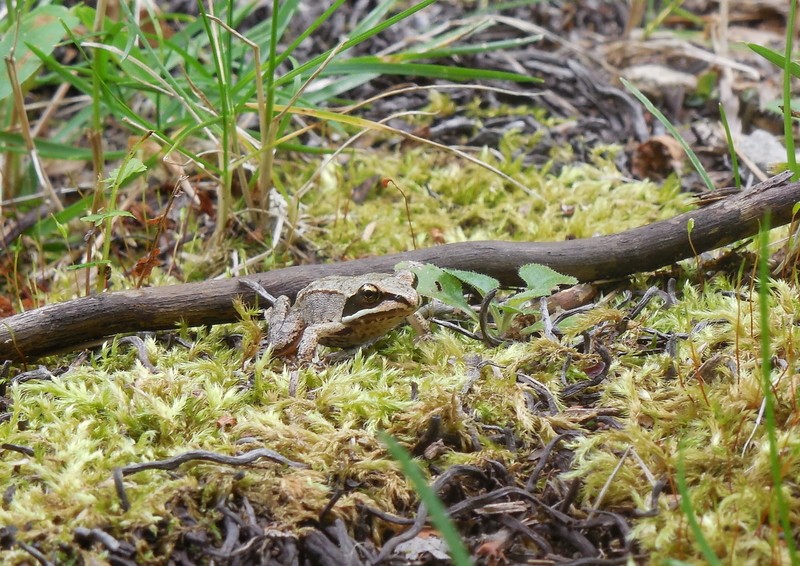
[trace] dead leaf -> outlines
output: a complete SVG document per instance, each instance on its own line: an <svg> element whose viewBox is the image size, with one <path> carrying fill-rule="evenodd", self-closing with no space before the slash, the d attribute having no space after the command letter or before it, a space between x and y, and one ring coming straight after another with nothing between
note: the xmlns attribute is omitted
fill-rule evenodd
<svg viewBox="0 0 800 566"><path fill-rule="evenodd" d="M229 415L224 415L217 419L216 424L218 429L226 430L235 426L238 422L236 418Z"/></svg>
<svg viewBox="0 0 800 566"><path fill-rule="evenodd" d="M396 550L397 553L403 555L412 562L422 559L427 556L432 557L436 560L449 560L449 555L447 551L447 547L442 538L430 531L424 532L410 540L397 545Z"/></svg>
<svg viewBox="0 0 800 566"><path fill-rule="evenodd" d="M444 244L446 241L444 235L444 231L440 228L433 228L429 230L430 239L436 244Z"/></svg>
<svg viewBox="0 0 800 566"><path fill-rule="evenodd" d="M560 291L548 298L547 302L549 311L552 312L559 308L565 310L571 310L590 303L598 294L596 286L586 283L582 283Z"/></svg>
<svg viewBox="0 0 800 566"><path fill-rule="evenodd" d="M0 296L0 318L4 318L16 314L16 312L10 299L4 296Z"/></svg>
<svg viewBox="0 0 800 566"><path fill-rule="evenodd" d="M679 143L669 135L661 135L653 137L639 145L634 152L632 160L632 173L639 178L662 179L673 173L680 173L685 159L685 155Z"/></svg>
<svg viewBox="0 0 800 566"><path fill-rule="evenodd" d="M143 280L149 276L153 268L160 266L162 263L158 256L160 253L160 248L154 248L144 257L139 259L131 271L131 275L139 280Z"/></svg>
<svg viewBox="0 0 800 566"><path fill-rule="evenodd" d="M351 200L356 204L362 204L367 198L369 194L376 186L380 182L381 178L378 174L369 177L351 190Z"/></svg>

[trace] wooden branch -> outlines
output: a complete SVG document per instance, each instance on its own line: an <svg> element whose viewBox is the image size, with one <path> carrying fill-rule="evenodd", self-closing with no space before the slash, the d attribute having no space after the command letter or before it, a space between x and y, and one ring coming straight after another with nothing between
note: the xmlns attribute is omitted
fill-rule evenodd
<svg viewBox="0 0 800 566"><path fill-rule="evenodd" d="M431 263L443 267L471 270L491 275L507 285L521 284L516 273L519 267L528 263L540 263L584 281L622 277L639 272L649 271L757 234L760 219L771 210L773 227L791 221L793 205L800 200L800 183L788 183L789 174L780 174L747 191L705 207L670 219L612 235L584 239L545 243L488 241L454 243L408 252L331 264L299 266L246 276L257 281L274 295L293 295L312 281L327 275L349 275L392 271L395 264L407 260ZM237 296L253 301L254 293L234 278L229 279L105 293L38 308L0 321L0 359L28 361L43 355L75 348L84 343L119 333L173 328L180 320L191 326L232 322L237 318L232 303ZM690 235L689 224L692 220L694 225Z"/></svg>

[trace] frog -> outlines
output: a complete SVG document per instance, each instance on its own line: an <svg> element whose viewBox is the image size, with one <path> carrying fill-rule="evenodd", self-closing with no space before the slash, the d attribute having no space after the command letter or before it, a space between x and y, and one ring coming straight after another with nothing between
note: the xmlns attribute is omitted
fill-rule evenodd
<svg viewBox="0 0 800 566"><path fill-rule="evenodd" d="M274 354L280 357L296 356L299 361L316 361L318 345L341 348L351 348L369 343L383 336L408 319L417 330L420 326L415 315L422 301L416 289L416 277L412 271L401 270L394 273L370 273L353 276L329 276L318 279L299 291L293 304L288 296L278 296L268 314L267 344L271 346Z"/></svg>

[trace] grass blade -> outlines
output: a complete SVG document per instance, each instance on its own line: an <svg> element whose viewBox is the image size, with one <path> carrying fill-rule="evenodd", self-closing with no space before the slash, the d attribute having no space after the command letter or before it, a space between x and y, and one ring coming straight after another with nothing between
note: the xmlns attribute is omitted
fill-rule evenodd
<svg viewBox="0 0 800 566"><path fill-rule="evenodd" d="M677 481L677 488L680 495L680 507L686 517L695 540L708 564L712 566L721 566L722 563L716 555L705 537L694 512L686 480L683 456L683 446L679 445L678 461L676 465Z"/></svg>
<svg viewBox="0 0 800 566"><path fill-rule="evenodd" d="M783 492L783 479L782 464L777 436L777 426L775 414L775 401L772 386L771 373L771 353L769 324L770 320L769 267L769 240L770 218L768 212L764 218L758 240L759 246L759 283L758 287L759 299L759 312L762 386L764 398L764 425L768 436L770 469L773 483L773 493L780 523L784 534L783 539L788 549L791 565L798 564L789 507Z"/></svg>
<svg viewBox="0 0 800 566"><path fill-rule="evenodd" d="M469 68L446 65L411 63L392 63L384 62L376 57L359 57L340 62L333 62L321 74L322 76L361 73L426 77L456 81L483 80L506 80L518 82L542 82L539 78L526 76L511 72Z"/></svg>
<svg viewBox="0 0 800 566"><path fill-rule="evenodd" d="M735 149L732 136L724 107L720 101L719 106L720 118L725 131L727 143L729 150L735 182L735 186L741 190L741 182L738 164L738 160Z"/></svg>
<svg viewBox="0 0 800 566"><path fill-rule="evenodd" d="M703 181L709 191L714 190L715 186L700 162L697 156L677 130L663 114L660 110L656 108L648 98L632 84L623 78L619 78L623 84L664 126L679 143Z"/></svg>
<svg viewBox="0 0 800 566"><path fill-rule="evenodd" d="M785 67L786 62L786 58L781 54L764 46L753 43L746 43L747 47L770 62L780 67ZM789 62L789 69L791 74L796 77L800 77L800 64L790 61Z"/></svg>
<svg viewBox="0 0 800 566"><path fill-rule="evenodd" d="M792 47L795 30L795 26L797 2L790 2L789 14L786 26L786 42L785 51L787 55L784 59L783 72L783 110L784 142L786 146L787 162L788 169L794 172L793 179L797 179L798 175L794 141L792 106L791 104L792 100L792 78L790 54L792 53Z"/></svg>
<svg viewBox="0 0 800 566"><path fill-rule="evenodd" d="M379 436L393 457L401 466L403 472L413 485L414 489L429 511L433 523L441 534L450 551L453 562L456 566L466 566L474 564L467 549L464 545L460 535L448 515L444 506L426 481L419 467L410 456L392 437L382 432Z"/></svg>

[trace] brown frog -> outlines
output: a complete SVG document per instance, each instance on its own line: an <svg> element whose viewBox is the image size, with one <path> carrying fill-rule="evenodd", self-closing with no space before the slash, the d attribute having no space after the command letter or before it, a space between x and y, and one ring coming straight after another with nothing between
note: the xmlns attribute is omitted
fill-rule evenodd
<svg viewBox="0 0 800 566"><path fill-rule="evenodd" d="M310 284L299 292L293 305L286 295L277 298L269 315L268 341L276 355L285 356L296 354L300 361L309 361L316 358L317 345L345 348L361 345L381 337L415 313L421 301L416 289L416 277L412 272L403 270L392 274L371 273L357 276L331 276L322 278Z"/></svg>

